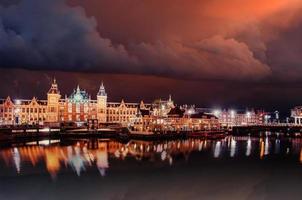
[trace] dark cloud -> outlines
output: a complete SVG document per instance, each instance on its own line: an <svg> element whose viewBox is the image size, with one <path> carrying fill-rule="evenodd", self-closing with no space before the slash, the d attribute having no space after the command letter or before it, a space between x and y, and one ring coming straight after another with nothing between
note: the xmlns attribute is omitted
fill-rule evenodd
<svg viewBox="0 0 302 200"><path fill-rule="evenodd" d="M282 49L282 46L274 45L278 40L282 40L282 32L293 29L297 24L297 20L301 14L300 10L302 5L301 0L248 0L244 1L236 0L221 0L203 1L189 0L185 1L179 0L168 0L164 1L158 0L146 1L134 0L89 0L85 1L75 0L68 0L74 5L80 5L86 8L89 15L94 15L99 23L99 30L102 35L109 38L115 43L123 43L130 52L135 45L143 58L148 57L146 64L154 63L161 73L170 69L170 73L176 71L183 75L189 73L189 77L222 77L232 80L237 72L241 76L235 76L236 79L251 80L249 79L270 78L279 79L282 75L271 60L280 55L271 54L267 49ZM221 38L227 42L233 41L239 45L233 45L232 51L241 52L242 58L250 58L248 62L244 59L237 62L231 62L232 58L225 54L215 54L208 51L203 52L200 48L197 54L194 49L179 51L188 46L192 47L214 38ZM220 49L216 52L228 52L226 45L213 44L211 48ZM242 46L248 47L242 52ZM194 67L187 67L198 65L198 70ZM192 76L190 70L195 72ZM132 48L128 48L130 43ZM178 60L177 57L183 58Z"/></svg>
<svg viewBox="0 0 302 200"><path fill-rule="evenodd" d="M0 6L0 66L8 68L14 67L32 69L48 69L69 70L73 71L146 74L193 79L256 80L271 77L276 70L269 62L272 58L267 58L268 43L273 39L267 36L268 31L263 29L268 20L271 27L276 27L276 21L267 19L283 11L282 29L290 28L284 24L290 23L295 16L287 14L294 12L292 8L300 3L294 0L286 4L283 0L279 2L270 0L260 1L250 1L245 5L236 0L228 1L204 1L198 2L191 0L185 3L179 0L175 2L149 1L96 1L92 0L81 2L74 0L68 6L64 0L22 0L9 6ZM85 8L74 6L79 4ZM233 6L239 8L234 11Z"/></svg>
<svg viewBox="0 0 302 200"><path fill-rule="evenodd" d="M107 66L110 65L110 70L117 68L121 65L131 66L135 67L135 60L130 57L122 45L113 46L110 40L102 38L96 30L97 23L94 18L87 18L82 7L70 7L60 0L47 0L43 1L35 0L24 0L19 3L8 7L0 7L0 65L3 67L21 67L38 69L42 69L46 68L51 69L76 70L87 70L92 69L96 66L101 67L103 71L109 70Z"/></svg>
<svg viewBox="0 0 302 200"><path fill-rule="evenodd" d="M245 43L241 43L233 39L226 39L220 36L214 36L214 37L206 39L193 43L187 43L187 44L178 42L164 43L160 42L153 44L144 43L139 45L132 46L131 51L140 57L146 64L151 69L151 66L158 66L157 69L152 69L153 70L161 70L162 74L167 74L166 69L176 75L180 74L184 77L190 77L194 79L211 77L210 78L241 80L247 77L251 77L251 79L256 79L265 77L270 75L270 69L267 65L256 59Z"/></svg>
<svg viewBox="0 0 302 200"><path fill-rule="evenodd" d="M302 52L302 44L301 40L302 30L302 21L290 29L281 32L279 38L269 43L267 52L269 60L268 61L274 68L275 72L279 75L281 80L288 81L297 80L301 80L302 68L302 58L301 60Z"/></svg>

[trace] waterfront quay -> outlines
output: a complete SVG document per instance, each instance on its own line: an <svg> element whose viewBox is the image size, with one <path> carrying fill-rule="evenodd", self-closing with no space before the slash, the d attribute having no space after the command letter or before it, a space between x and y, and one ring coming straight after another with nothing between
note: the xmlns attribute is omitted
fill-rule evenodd
<svg viewBox="0 0 302 200"><path fill-rule="evenodd" d="M68 129L60 127L56 127L52 128L48 127L36 126L25 127L19 126L12 126L9 128L4 128L0 129L0 143L7 143L33 141L37 141L43 139L66 139L70 138L77 139L87 139L91 138L108 139L115 139L120 141L139 140L169 140L193 138L216 139L221 139L230 135L233 136L268 137L302 137L302 126L291 124L283 124L278 124L255 125L251 126L236 126L218 130L198 131L174 131L142 132L134 132L125 127L105 128L96 129L92 130L87 128L70 128Z"/></svg>
<svg viewBox="0 0 302 200"><path fill-rule="evenodd" d="M133 132L127 128L123 127L113 128L105 128L90 130L92 129L82 128L67 129L57 128L41 127L35 126L37 127L24 128L16 127L4 128L0 129L0 142L4 143L6 142L10 143L16 141L27 141L43 139L52 139L75 138L99 138L116 139L122 141L127 141L132 139L141 140L172 140L176 139L197 138L203 138L214 139L223 138L227 135L227 131L223 130L207 131L198 132L184 131L172 131L144 132Z"/></svg>

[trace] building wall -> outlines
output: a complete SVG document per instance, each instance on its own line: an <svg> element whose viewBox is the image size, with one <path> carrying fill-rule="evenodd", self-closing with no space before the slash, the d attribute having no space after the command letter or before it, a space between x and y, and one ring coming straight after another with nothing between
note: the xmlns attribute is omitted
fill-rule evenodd
<svg viewBox="0 0 302 200"><path fill-rule="evenodd" d="M81 96L76 96L77 99L71 99L75 96L62 99L56 81L54 80L47 94L47 100L38 100L34 98L31 100L11 100L8 96L8 98L0 101L0 125L32 124L71 122L87 122L88 119L98 119L99 123L119 123L126 124L136 116L140 104L136 103L126 103L122 100L120 103L107 102L107 95L104 86L102 85L95 101L90 98L81 99ZM86 91L82 91L79 87L74 91L73 95L81 95Z"/></svg>
<svg viewBox="0 0 302 200"><path fill-rule="evenodd" d="M294 120L294 124L297 125L302 125L302 107L300 106L298 107L296 107L291 110L291 116Z"/></svg>
<svg viewBox="0 0 302 200"><path fill-rule="evenodd" d="M35 97L31 100L19 100L14 102L8 97L7 99L3 100L1 104L0 105L0 124L12 125L17 124L33 124L44 123L47 119L47 105L46 101L39 101L39 103Z"/></svg>
<svg viewBox="0 0 302 200"><path fill-rule="evenodd" d="M226 110L216 113L213 114L218 117L219 121L220 122L222 126L226 126L230 127L235 126L254 125L258 125L263 124L265 123L265 119L266 113L262 111L256 111L258 112L253 111L249 111L237 113L237 112L230 110Z"/></svg>

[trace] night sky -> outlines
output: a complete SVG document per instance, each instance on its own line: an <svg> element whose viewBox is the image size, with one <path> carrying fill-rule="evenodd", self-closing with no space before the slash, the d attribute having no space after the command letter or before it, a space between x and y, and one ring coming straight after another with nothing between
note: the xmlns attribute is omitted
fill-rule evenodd
<svg viewBox="0 0 302 200"><path fill-rule="evenodd" d="M56 76L63 95L69 95L78 83L94 97L102 80L104 80L110 101L119 101L122 97L127 101L152 100L159 97L166 97L171 93L177 103L197 104L202 107L221 107L244 108L249 107L264 108L272 111L277 109L286 114L291 107L302 104L302 4L301 0L151 0L42 0L0 0L0 72L2 76L0 80L0 94L3 98L9 95L15 98L29 98L34 95L44 99L52 77Z"/></svg>

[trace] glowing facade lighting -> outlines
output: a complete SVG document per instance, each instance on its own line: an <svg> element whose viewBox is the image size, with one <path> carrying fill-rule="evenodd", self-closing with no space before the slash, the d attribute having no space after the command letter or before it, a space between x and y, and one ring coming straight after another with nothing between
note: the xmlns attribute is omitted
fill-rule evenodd
<svg viewBox="0 0 302 200"><path fill-rule="evenodd" d="M15 99L15 104L17 105L21 105L21 100L17 99L16 101Z"/></svg>
<svg viewBox="0 0 302 200"><path fill-rule="evenodd" d="M213 114L218 117L221 113L221 111L217 109L215 110L214 110Z"/></svg>
<svg viewBox="0 0 302 200"><path fill-rule="evenodd" d="M247 118L250 118L251 116L251 112L247 112L246 115Z"/></svg>
<svg viewBox="0 0 302 200"><path fill-rule="evenodd" d="M14 109L14 112L16 115L19 114L21 110L19 109L21 108L18 108Z"/></svg>
<svg viewBox="0 0 302 200"><path fill-rule="evenodd" d="M235 110L231 110L230 113L231 118L234 118L236 113L236 111Z"/></svg>

